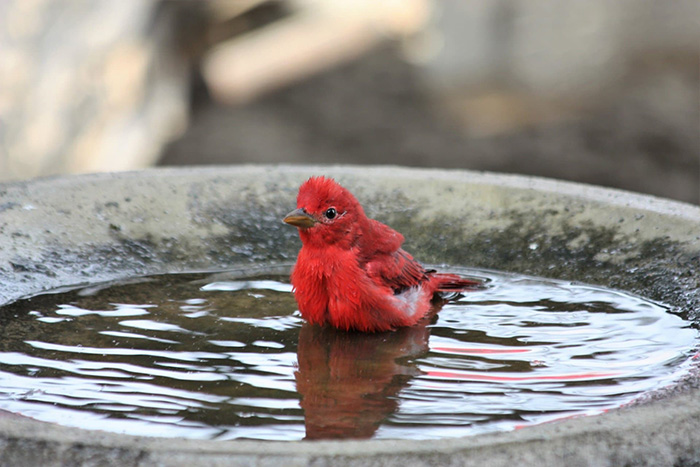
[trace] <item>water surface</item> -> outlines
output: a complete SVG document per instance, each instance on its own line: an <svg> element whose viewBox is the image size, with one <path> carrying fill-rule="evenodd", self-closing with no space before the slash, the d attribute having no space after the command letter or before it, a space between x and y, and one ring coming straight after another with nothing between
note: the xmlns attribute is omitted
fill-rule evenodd
<svg viewBox="0 0 700 467"><path fill-rule="evenodd" d="M480 271L457 270L489 281L487 287L446 303L434 320L394 332L368 335L306 325L298 313L287 278L273 275L241 278L234 273L165 275L40 295L0 309L0 409L64 425L141 435L211 439L251 439L284 440L339 438L388 438L433 439L512 429L572 416L595 414L629 403L641 394L673 383L687 371L699 335L665 305L616 291L558 281Z"/></svg>

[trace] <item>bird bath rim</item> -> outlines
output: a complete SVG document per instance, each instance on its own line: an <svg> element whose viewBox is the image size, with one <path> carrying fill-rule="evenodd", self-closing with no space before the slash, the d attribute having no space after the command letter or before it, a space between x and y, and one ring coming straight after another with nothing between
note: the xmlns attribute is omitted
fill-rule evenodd
<svg viewBox="0 0 700 467"><path fill-rule="evenodd" d="M617 190L524 176L392 167L231 166L148 170L138 172L58 177L0 184L0 273L5 279L0 290L0 303L61 286L99 282L137 275L226 268L262 262L273 265L291 262L299 246L295 233L279 220L293 207L298 183L312 175L324 174L337 177L367 206L373 206L369 213L406 234L408 250L426 263L452 263L588 282L623 289L666 302L687 314L697 327L700 296L693 278L700 264L700 207ZM700 395L695 378L644 404L596 416L557 422L509 432L419 443L393 440L294 442L215 441L177 440L139 437L61 427L16 416L0 416L0 442L6 444L0 458L11 464L34 460L44 464L100 459L107 463L207 464L234 460L270 464L283 458L301 465L330 459L348 463L467 461L506 465L516 456L526 465L556 463L564 458L600 462L670 461L699 459ZM456 236L465 249L455 256L446 243Z"/></svg>

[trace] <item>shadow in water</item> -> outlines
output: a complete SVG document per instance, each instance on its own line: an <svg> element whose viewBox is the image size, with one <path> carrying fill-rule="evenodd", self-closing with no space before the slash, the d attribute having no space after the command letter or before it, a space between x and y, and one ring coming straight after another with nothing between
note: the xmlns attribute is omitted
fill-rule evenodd
<svg viewBox="0 0 700 467"><path fill-rule="evenodd" d="M399 402L397 395L419 371L413 361L428 351L429 332L427 320L413 327L400 329L394 332L371 334L341 331L331 328L305 324L300 331L298 347L298 370L295 374L297 390L302 397L301 404L305 414L306 439L364 439L372 437L382 422L397 410Z"/></svg>

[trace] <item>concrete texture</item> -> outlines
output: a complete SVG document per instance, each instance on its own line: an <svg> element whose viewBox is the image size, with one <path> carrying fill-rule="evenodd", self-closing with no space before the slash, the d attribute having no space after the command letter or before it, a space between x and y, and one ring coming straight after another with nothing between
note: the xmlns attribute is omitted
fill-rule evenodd
<svg viewBox="0 0 700 467"><path fill-rule="evenodd" d="M191 169L163 169L132 173L61 177L0 185L0 304L62 286L92 283L146 274L291 264L300 245L295 231L282 224L280 218L294 206L297 185L310 175L331 174L354 192L370 214L403 232L408 240L405 247L423 262L481 267L579 281L626 290L667 303L698 327L700 320L700 207L625 192L535 178L457 171L421 170L387 167L233 166ZM194 441L135 437L60 427L11 415L0 416L0 465L280 465L513 465L607 465L697 465L700 461L700 394L697 376L690 375L677 385L644 398L641 402L600 416L566 420L505 433L423 443L413 441L295 442Z"/></svg>

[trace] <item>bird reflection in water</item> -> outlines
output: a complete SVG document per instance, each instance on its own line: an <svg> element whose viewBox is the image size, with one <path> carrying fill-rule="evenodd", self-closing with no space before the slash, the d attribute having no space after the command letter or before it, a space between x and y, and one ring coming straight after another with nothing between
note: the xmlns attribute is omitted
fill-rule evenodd
<svg viewBox="0 0 700 467"><path fill-rule="evenodd" d="M397 395L419 372L414 360L429 351L429 318L412 327L402 328L393 332L373 333L349 332L305 323L300 331L298 347L298 369L295 374L297 392L302 396L301 405L305 413L306 439L366 439L372 437L382 422L396 411L399 403Z"/></svg>

